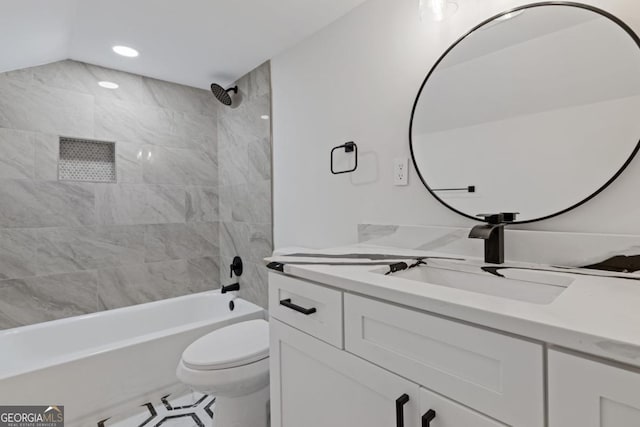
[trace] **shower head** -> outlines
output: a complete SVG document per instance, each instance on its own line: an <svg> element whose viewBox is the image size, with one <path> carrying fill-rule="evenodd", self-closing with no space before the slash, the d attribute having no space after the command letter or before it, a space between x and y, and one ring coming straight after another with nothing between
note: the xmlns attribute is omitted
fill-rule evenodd
<svg viewBox="0 0 640 427"><path fill-rule="evenodd" d="M237 85L229 89L225 89L221 86L215 83L211 83L211 90L215 97L223 104L227 106L231 106L233 102L230 92L238 93L238 87Z"/></svg>

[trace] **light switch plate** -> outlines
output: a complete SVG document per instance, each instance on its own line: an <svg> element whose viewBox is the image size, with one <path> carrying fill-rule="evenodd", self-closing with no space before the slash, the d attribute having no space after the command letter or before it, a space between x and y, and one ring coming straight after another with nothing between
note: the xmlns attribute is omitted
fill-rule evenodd
<svg viewBox="0 0 640 427"><path fill-rule="evenodd" d="M396 158L394 161L394 186L408 186L408 158Z"/></svg>

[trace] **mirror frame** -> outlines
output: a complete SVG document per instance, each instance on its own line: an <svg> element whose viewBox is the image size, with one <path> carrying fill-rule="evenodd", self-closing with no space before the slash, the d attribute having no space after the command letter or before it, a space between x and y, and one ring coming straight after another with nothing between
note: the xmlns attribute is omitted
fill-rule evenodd
<svg viewBox="0 0 640 427"><path fill-rule="evenodd" d="M455 208L447 203L434 192L427 183L418 166L413 147L413 124L417 106L423 91L429 79L448 54L464 40L485 25L504 15L522 10L546 6L563 6L574 7L591 11L597 13L618 25L633 39L640 50L640 38L630 26L616 16L602 9L581 3L564 1L544 1L520 6L497 14L475 26L451 45L438 59L429 72L421 85L413 105L409 128L409 142L412 161L420 180L432 196L443 205L454 212L467 218L481 222L486 222L486 220L467 214ZM624 171L630 164L640 150L640 139L627 160L617 172L602 186L583 200L569 207L555 213L541 217L522 221L515 221L509 224L524 224L541 221L561 215L577 208L594 198L612 184Z"/></svg>

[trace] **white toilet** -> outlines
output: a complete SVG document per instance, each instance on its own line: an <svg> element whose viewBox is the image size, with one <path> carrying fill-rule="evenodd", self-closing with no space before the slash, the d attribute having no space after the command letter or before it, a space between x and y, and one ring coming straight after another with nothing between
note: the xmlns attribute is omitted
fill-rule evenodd
<svg viewBox="0 0 640 427"><path fill-rule="evenodd" d="M264 320L252 320L231 325L217 330L202 337L189 346L183 353L177 368L177 375L180 381L195 390L216 396L214 423L215 427L268 427L269 381L269 338L268 323Z"/></svg>

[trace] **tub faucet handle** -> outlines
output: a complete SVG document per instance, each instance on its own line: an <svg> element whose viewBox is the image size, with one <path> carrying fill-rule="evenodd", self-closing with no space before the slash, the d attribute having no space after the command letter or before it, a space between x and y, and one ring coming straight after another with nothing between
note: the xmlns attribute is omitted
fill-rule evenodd
<svg viewBox="0 0 640 427"><path fill-rule="evenodd" d="M230 267L230 278L233 278L234 273L237 277L238 277L242 275L243 271L243 264L241 259L239 256L235 256Z"/></svg>

